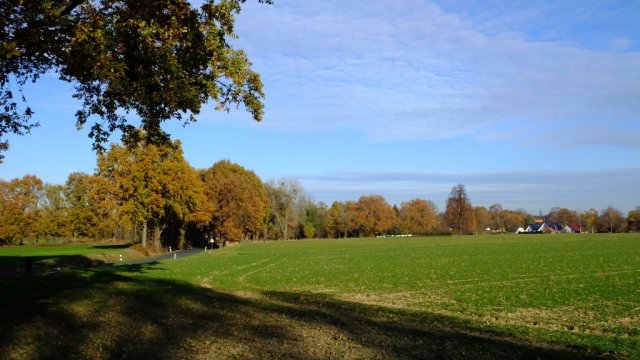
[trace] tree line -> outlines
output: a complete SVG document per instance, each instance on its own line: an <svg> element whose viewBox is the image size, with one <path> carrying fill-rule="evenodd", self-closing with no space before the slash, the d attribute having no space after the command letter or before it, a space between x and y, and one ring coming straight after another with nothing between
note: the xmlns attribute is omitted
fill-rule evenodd
<svg viewBox="0 0 640 360"><path fill-rule="evenodd" d="M391 206L382 195L364 195L354 201L336 201L329 205L311 200L297 180L287 179L263 181L253 172L227 160L220 161L205 169L195 169L184 159L180 141L169 141L159 145L143 142L122 145L113 144L107 152L98 155L97 168L94 174L76 172L69 175L65 184L47 184L33 174L7 181L0 179L0 245L16 245L27 239L36 241L50 238L103 240L107 239L136 242L143 246L184 248L190 244L201 245L211 238L227 241L238 241L264 239L335 238L403 234L424 235L435 234L468 234L488 232L514 232L532 222L535 217L524 210L509 210L496 203L488 208L472 205L462 184L453 187L443 213L431 200L415 199ZM580 224L581 229L592 232L615 232L636 231L640 230L640 207L629 212L626 218L620 211L611 207L599 211L592 209L582 212L561 208L553 208L544 216L546 220L563 226Z"/></svg>

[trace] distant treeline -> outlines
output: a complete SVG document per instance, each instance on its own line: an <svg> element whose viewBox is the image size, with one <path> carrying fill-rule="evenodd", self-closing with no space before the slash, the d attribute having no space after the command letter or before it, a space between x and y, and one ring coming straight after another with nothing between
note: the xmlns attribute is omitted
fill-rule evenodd
<svg viewBox="0 0 640 360"><path fill-rule="evenodd" d="M144 246L184 248L189 245L202 246L211 238L222 241L357 237L390 234L460 234L514 232L525 228L537 218L522 210L507 210L497 203L488 208L472 206L461 183L453 187L444 212L439 212L432 200L416 199L391 206L382 195L363 195L356 201L334 202L330 205L312 200L296 180L284 179L263 182L255 173L229 161L221 161L206 169L196 170L185 161L179 140L161 146L140 144L133 146L112 145L108 152L98 156L98 165L95 174L71 173L64 185L43 183L36 175L28 175L8 181L0 180L0 245L17 245L26 240L35 241L54 238L75 239L115 240L139 242ZM547 222L580 229L584 232L616 232L637 231L640 227L640 206L626 215L611 207L600 211L593 209L581 212L555 207L543 217Z"/></svg>

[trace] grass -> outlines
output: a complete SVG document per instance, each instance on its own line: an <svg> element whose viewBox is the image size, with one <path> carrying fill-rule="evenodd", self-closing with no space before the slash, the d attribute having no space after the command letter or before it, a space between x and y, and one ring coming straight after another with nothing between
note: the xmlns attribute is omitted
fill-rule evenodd
<svg viewBox="0 0 640 360"><path fill-rule="evenodd" d="M18 273L24 271L26 258L31 258L33 262L33 270L36 272L44 272L59 268L80 267L84 267L94 265L101 265L114 263L120 261L120 255L122 255L124 260L138 259L144 255L133 249L128 244L120 245L90 244L84 244L80 245L52 246L25 246L0 248L0 275L8 275Z"/></svg>
<svg viewBox="0 0 640 360"><path fill-rule="evenodd" d="M73 358L303 358L568 358L640 358L640 239L637 234L588 235L452 237L328 240L242 244L186 258L145 265L69 271L29 278L17 277L0 279L0 318L14 325L0 328L0 358L56 358L61 354Z"/></svg>

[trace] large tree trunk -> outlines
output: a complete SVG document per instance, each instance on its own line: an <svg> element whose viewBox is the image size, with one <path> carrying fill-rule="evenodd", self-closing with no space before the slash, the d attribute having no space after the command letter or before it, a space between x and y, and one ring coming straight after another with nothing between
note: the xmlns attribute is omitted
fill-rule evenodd
<svg viewBox="0 0 640 360"><path fill-rule="evenodd" d="M179 235L178 244L178 248L182 250L185 249L185 242L186 224L182 224L179 228Z"/></svg>
<svg viewBox="0 0 640 360"><path fill-rule="evenodd" d="M147 222L144 222L142 231L141 238L142 247L145 248L146 248L147 242L147 230L148 226Z"/></svg>
<svg viewBox="0 0 640 360"><path fill-rule="evenodd" d="M288 240L288 214L286 214L284 218L284 224L281 224L284 240Z"/></svg>
<svg viewBox="0 0 640 360"><path fill-rule="evenodd" d="M153 240L156 252L158 252L160 251L161 243L161 236L162 230L160 226L159 225L155 225L153 235L154 233Z"/></svg>

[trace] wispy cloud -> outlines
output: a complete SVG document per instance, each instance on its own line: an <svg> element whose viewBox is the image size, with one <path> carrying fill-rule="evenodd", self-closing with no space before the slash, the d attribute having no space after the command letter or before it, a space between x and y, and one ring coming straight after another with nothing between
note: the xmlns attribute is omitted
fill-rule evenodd
<svg viewBox="0 0 640 360"><path fill-rule="evenodd" d="M633 44L633 40L629 38L625 37L620 37L614 39L609 42L609 46L612 50L621 51L627 50L631 48Z"/></svg>
<svg viewBox="0 0 640 360"><path fill-rule="evenodd" d="M415 198L425 198L433 201L443 209L449 192L454 185L461 183L466 185L468 195L474 205L489 206L497 202L510 209L523 208L532 213L545 212L555 206L577 208L584 210L591 208L601 209L613 204L623 211L628 211L640 205L640 193L636 185L640 182L640 169L621 169L606 171L573 171L546 173L533 171L525 172L465 173L367 172L345 172L321 175L296 175L308 191L320 201L347 200L356 200L360 195L383 194L390 202L397 203Z"/></svg>
<svg viewBox="0 0 640 360"><path fill-rule="evenodd" d="M603 51L581 47L575 39L541 34L509 31L509 17L522 22L533 15L534 7L510 7L496 24L481 20L489 16L479 10L468 14L459 14L427 1L408 0L395 2L375 1L364 3L339 1L305 2L280 0L273 6L249 7L241 16L238 30L242 35L240 45L248 50L267 85L267 127L302 130L355 129L374 139L433 139L470 135L482 138L493 131L519 142L546 144L548 138L529 136L544 129L580 127L583 140L568 142L566 146L582 146L598 139L598 144L622 147L639 147L640 129L625 125L640 122L640 52ZM501 130L504 123L512 124L509 133ZM602 138L602 128L616 129ZM629 41L613 40L629 49Z"/></svg>

